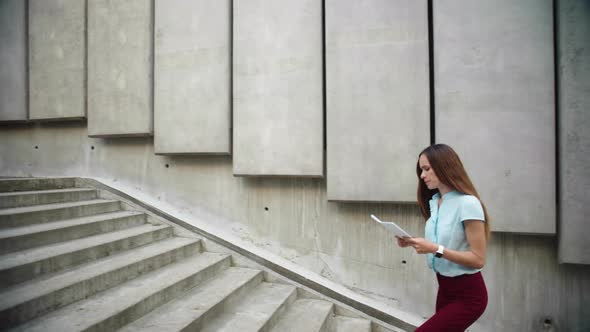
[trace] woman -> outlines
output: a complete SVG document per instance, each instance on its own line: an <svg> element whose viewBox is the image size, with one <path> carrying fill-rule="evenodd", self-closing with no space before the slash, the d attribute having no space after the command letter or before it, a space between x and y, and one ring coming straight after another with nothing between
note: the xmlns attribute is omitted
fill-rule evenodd
<svg viewBox="0 0 590 332"><path fill-rule="evenodd" d="M486 209L472 183L455 151L449 145L437 144L429 147L420 153L416 171L419 179L418 192L418 202L422 213L426 221L425 230L425 238L397 238L398 245L402 247L412 246L417 253L426 255L428 265L436 274L439 285L436 303L436 313L416 331L463 331L476 321L483 313L487 305L487 293L485 284L480 271L484 266L486 258L486 246L490 232L489 220Z"/></svg>

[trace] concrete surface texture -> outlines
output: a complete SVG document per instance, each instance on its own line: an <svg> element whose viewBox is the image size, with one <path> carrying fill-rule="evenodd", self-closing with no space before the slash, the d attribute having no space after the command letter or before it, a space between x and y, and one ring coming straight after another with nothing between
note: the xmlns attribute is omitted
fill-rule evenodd
<svg viewBox="0 0 590 332"><path fill-rule="evenodd" d="M435 105L435 142L452 145L460 155L482 198L490 210L493 230L505 232L532 233L552 235L556 233L556 188L555 105L553 39L553 12L551 0L524 0L520 1L500 0L470 1L433 1Z"/></svg>
<svg viewBox="0 0 590 332"><path fill-rule="evenodd" d="M320 179L252 178L234 177L231 158L222 156L176 157L154 155L153 142L148 138L100 139L87 137L87 130L83 124L46 125L35 127L7 127L0 131L0 167L2 176L69 176L74 175L99 177L148 197L161 204L168 204L187 214L202 220L264 250L270 251L349 288L394 307L426 318L433 313L436 282L423 257L408 250L399 249L389 234L369 219L372 212L385 220L394 220L412 234L423 234L423 223L416 205L364 203L349 204L327 201L325 181ZM474 327L474 331L517 331L540 330L546 318L562 330L582 331L589 326L590 309L584 305L590 289L590 265L558 265L555 237L494 233L489 247L487 263L484 272L490 296L487 311Z"/></svg>
<svg viewBox="0 0 590 332"><path fill-rule="evenodd" d="M415 204L353 203L331 202L330 181L316 178L235 177L239 175L322 175L322 56L321 7L317 1L256 2L247 0L233 1L233 88L234 156L158 156L152 137L95 138L88 135L148 135L151 131L150 1L88 1L88 107L89 123L32 123L25 125L5 125L0 128L0 176L81 176L102 178L194 216L206 215L203 220L265 250L272 252L349 288L397 308L425 317L432 315L437 284L423 257L397 247L391 237L369 219L370 214L398 222L412 234L423 234L423 222ZM590 263L584 219L588 214L587 175L588 65L586 47L589 17L587 2L558 1L559 100L554 99L553 17L551 1L456 1L433 1L436 140L456 147L491 213L493 233L484 274L490 295L489 308L473 329L479 331L514 331L541 330L546 319L558 330L590 331L590 309L586 304L590 288L590 266L558 263ZM355 39L368 36L354 33L339 40L343 43L350 37L351 47L343 52L333 44L326 44L327 92L336 84L344 88L352 68L333 70L329 67L364 52L376 62L389 46L375 42L371 47L353 44ZM0 35L12 47L0 47L0 52L26 50L25 28L19 18L22 1L0 1L3 28ZM420 42L410 39L418 30L390 12L376 8L366 11L372 21L383 17L394 28L376 27L368 32L370 41L408 39L407 45ZM390 98L374 81L380 78L394 90L393 75L409 73L406 67L382 77L367 63L358 63L357 85L367 85L369 92L383 91L373 99ZM400 119L385 113L374 126L390 125L357 140L390 133ZM333 139L329 129L340 120L329 102L342 103L327 94L328 150ZM21 64L12 52L0 65L13 75L23 75ZM2 116L23 112L1 95ZM326 1L326 43L334 36L329 31L332 1ZM10 79L10 96L20 97L20 76ZM394 11L416 11L424 2L409 2ZM370 166L343 159L368 177ZM374 190L390 190L390 179L380 179ZM367 118L359 112L356 125L368 131ZM554 236L557 198L560 203L558 236ZM408 134L397 138L404 144L413 144ZM427 92L415 101L426 107ZM378 107L378 101L366 99L364 105ZM559 101L557 133L554 108ZM330 75L342 76L342 82L330 81ZM383 150L387 141L372 142ZM422 67L415 67L416 77L423 75ZM360 4L341 1L343 8ZM421 122L404 120L411 127ZM336 19L345 20L345 11ZM422 116L416 112L402 116ZM558 180L560 196L555 195ZM28 202L41 199L33 195Z"/></svg>
<svg viewBox="0 0 590 332"><path fill-rule="evenodd" d="M153 67L153 0L114 1L104 0L88 1L88 120L89 136L144 136L153 134L153 99L152 95Z"/></svg>
<svg viewBox="0 0 590 332"><path fill-rule="evenodd" d="M0 121L23 121L28 119L27 94L27 25L26 2L19 0L4 0L0 2L0 46L0 89Z"/></svg>
<svg viewBox="0 0 590 332"><path fill-rule="evenodd" d="M428 43L428 14L427 1L398 0L346 1L326 1L326 61L327 191L329 200L354 201L380 201L415 202L417 181L415 170L417 153L430 144L429 76Z"/></svg>
<svg viewBox="0 0 590 332"><path fill-rule="evenodd" d="M323 176L323 98L322 77L323 73L322 58L322 3L315 0L292 0L279 2L271 0L246 0L233 2L233 166L235 175L256 175Z"/></svg>
<svg viewBox="0 0 590 332"><path fill-rule="evenodd" d="M0 209L0 328L19 331L110 330L138 331L180 331L189 328L204 331L286 331L284 327L303 332L335 331L326 327L341 327L337 331L371 331L371 326L379 327L381 331L398 332L397 328L312 291L232 251L154 215L109 192L100 191L95 187L62 188L67 181L56 179L0 180L0 193L0 204L9 197L16 203L20 197L27 204ZM30 225L10 224L8 220L25 218ZM64 193L59 203L47 203L49 198ZM40 204L28 204L30 196L41 197ZM413 330L416 325L403 322L398 326ZM106 207L100 202L115 203L115 211ZM81 190L94 192L95 196L88 199ZM81 212L76 206L96 206ZM316 315L304 314L311 307ZM27 190L36 184L42 184L32 191ZM306 324L299 324L303 315Z"/></svg>
<svg viewBox="0 0 590 332"><path fill-rule="evenodd" d="M231 119L230 70L231 56L230 52L231 34L231 2L227 0L172 1L163 0L155 2L154 125L155 153L204 153L227 154L231 152L230 131Z"/></svg>
<svg viewBox="0 0 590 332"><path fill-rule="evenodd" d="M590 188L590 113L590 38L590 2L582 0L566 0L558 2L558 52L559 74L559 145L559 208L560 231L559 236L559 261L566 263L590 264L590 229L588 228L587 217L590 213L590 206L588 202L588 188Z"/></svg>
<svg viewBox="0 0 590 332"><path fill-rule="evenodd" d="M29 119L53 119L84 118L86 114L86 87L85 83L86 67L86 2L77 0L32 0L28 2L29 14Z"/></svg>

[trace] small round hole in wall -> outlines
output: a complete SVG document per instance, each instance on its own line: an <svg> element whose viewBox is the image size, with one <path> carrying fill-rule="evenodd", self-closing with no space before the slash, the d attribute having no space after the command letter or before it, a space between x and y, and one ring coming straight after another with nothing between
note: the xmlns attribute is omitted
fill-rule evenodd
<svg viewBox="0 0 590 332"><path fill-rule="evenodd" d="M265 211L269 211L269 208L267 207L264 208Z"/></svg>
<svg viewBox="0 0 590 332"><path fill-rule="evenodd" d="M38 146L33 147L36 149L38 149Z"/></svg>
<svg viewBox="0 0 590 332"><path fill-rule="evenodd" d="M169 168L169 164L165 164L165 167L168 168Z"/></svg>
<svg viewBox="0 0 590 332"><path fill-rule="evenodd" d="M408 262L406 260L402 260L402 264L406 264Z"/></svg>
<svg viewBox="0 0 590 332"><path fill-rule="evenodd" d="M544 320L544 324L551 325L552 323L551 319L547 318Z"/></svg>
<svg viewBox="0 0 590 332"><path fill-rule="evenodd" d="M91 150L94 150L96 148L93 146L91 146Z"/></svg>

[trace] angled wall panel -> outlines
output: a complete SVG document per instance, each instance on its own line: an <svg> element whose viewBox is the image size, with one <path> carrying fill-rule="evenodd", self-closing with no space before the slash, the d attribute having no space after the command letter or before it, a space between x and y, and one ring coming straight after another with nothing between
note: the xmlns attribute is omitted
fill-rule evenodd
<svg viewBox="0 0 590 332"><path fill-rule="evenodd" d="M240 0L233 3L233 158L234 175L247 175L323 176L323 171L322 31L322 2L315 0Z"/></svg>
<svg viewBox="0 0 590 332"><path fill-rule="evenodd" d="M590 264L590 230L587 219L590 214L590 208L588 196L590 185L590 40L590 2L585 0L560 0L558 4L558 25L559 82L559 98L559 181L560 185L559 210L560 229L559 236L559 260L563 263Z"/></svg>
<svg viewBox="0 0 590 332"><path fill-rule="evenodd" d="M327 171L327 192L329 200L352 201L415 201L417 182L415 167L418 153L430 143L429 76L428 53L428 12L426 0L375 0L367 1L345 0L326 0L326 9Z"/></svg>
<svg viewBox="0 0 590 332"><path fill-rule="evenodd" d="M552 0L433 1L434 41L436 143L448 143L457 150L489 210L492 219L492 230L504 232L555 234L556 228L555 111L553 30Z"/></svg>
<svg viewBox="0 0 590 332"><path fill-rule="evenodd" d="M153 33L153 0L128 0L124 1L104 0L88 0L88 128L89 136L140 136L151 135L153 131L152 81Z"/></svg>
<svg viewBox="0 0 590 332"><path fill-rule="evenodd" d="M229 154L231 150L230 139L230 53L231 1L224 0L156 0L155 7L154 121L155 152L160 154L193 153Z"/></svg>
<svg viewBox="0 0 590 332"><path fill-rule="evenodd" d="M29 96L30 103L29 118L34 120L41 119L65 119L72 118L77 119L86 117L85 100L85 68L86 2L78 0L29 0L29 85L30 89Z"/></svg>
<svg viewBox="0 0 590 332"><path fill-rule="evenodd" d="M27 40L26 1L20 0L2 0L0 3L0 121L27 121Z"/></svg>

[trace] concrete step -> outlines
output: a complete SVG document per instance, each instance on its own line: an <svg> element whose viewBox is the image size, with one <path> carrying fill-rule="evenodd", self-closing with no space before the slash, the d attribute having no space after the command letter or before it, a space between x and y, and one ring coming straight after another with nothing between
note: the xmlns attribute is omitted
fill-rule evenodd
<svg viewBox="0 0 590 332"><path fill-rule="evenodd" d="M0 255L3 254L66 241L77 239L94 235L128 228L147 223L145 213L134 211L121 211L91 216L19 227L4 229L0 229Z"/></svg>
<svg viewBox="0 0 590 332"><path fill-rule="evenodd" d="M371 321L366 319L355 318L336 315L331 318L328 325L329 325L328 332L371 332Z"/></svg>
<svg viewBox="0 0 590 332"><path fill-rule="evenodd" d="M97 190L92 188L69 188L67 189L57 189L51 190L31 191L9 192L0 193L0 209L46 204L61 203L67 202L89 200L95 199L99 196Z"/></svg>
<svg viewBox="0 0 590 332"><path fill-rule="evenodd" d="M263 275L261 271L252 269L231 267L208 281L196 287L182 297L171 302L159 308L142 318L126 326L122 331L191 331L199 331L204 323L219 314L227 304L247 293L262 282Z"/></svg>
<svg viewBox="0 0 590 332"><path fill-rule="evenodd" d="M264 282L257 286L254 290L242 298L234 305L226 307L222 315L212 320L207 321L205 326L199 331L204 332L209 332L222 331L227 332L240 331L244 332L251 331L268 331L276 322L287 306L294 302L297 296L296 286Z"/></svg>
<svg viewBox="0 0 590 332"><path fill-rule="evenodd" d="M167 266L81 301L76 302L26 323L16 327L13 331L112 331L135 320L183 293L198 284L213 277L221 271L228 268L230 264L230 256L222 254L205 252L198 255Z"/></svg>
<svg viewBox="0 0 590 332"><path fill-rule="evenodd" d="M284 315L280 317L277 323L270 331L283 332L316 332L326 330L328 318L333 314L333 304L327 301L312 299L298 299L291 305L287 309Z"/></svg>
<svg viewBox="0 0 590 332"><path fill-rule="evenodd" d="M41 190L61 189L66 188L71 188L75 187L75 178L11 178L7 179L0 179L0 192L30 191Z"/></svg>
<svg viewBox="0 0 590 332"><path fill-rule="evenodd" d="M12 326L28 321L43 314L121 284L127 281L171 263L196 254L200 251L200 240L176 237L167 239L77 267L62 273L53 274L44 278L40 278L9 288L0 293L0 320L3 327Z"/></svg>
<svg viewBox="0 0 590 332"><path fill-rule="evenodd" d="M121 205L119 201L113 200L108 200L99 199L95 200L39 205L24 207L0 209L0 228L20 227L29 225L67 219L87 216L104 213L119 211L121 210Z"/></svg>
<svg viewBox="0 0 590 332"><path fill-rule="evenodd" d="M26 281L42 275L59 271L69 267L77 265L122 251L127 250L172 236L173 232L172 226L164 225L158 226L147 224L141 226L60 243L2 255L0 257L0 289L17 283Z"/></svg>

